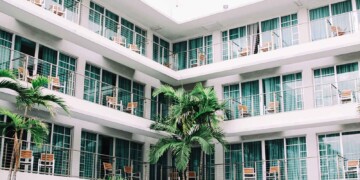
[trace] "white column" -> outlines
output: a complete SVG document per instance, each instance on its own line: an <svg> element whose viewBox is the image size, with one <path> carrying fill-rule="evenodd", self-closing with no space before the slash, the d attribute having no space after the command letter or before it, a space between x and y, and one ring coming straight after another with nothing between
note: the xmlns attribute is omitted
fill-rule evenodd
<svg viewBox="0 0 360 180"><path fill-rule="evenodd" d="M225 176L224 175L224 152L223 148L221 144L218 143L216 144L215 145L214 160L216 165L215 166L215 180L223 180Z"/></svg>
<svg viewBox="0 0 360 180"><path fill-rule="evenodd" d="M149 180L150 170L149 156L150 150L150 143L146 142L145 142L143 146L143 159L144 163L142 175L142 179L145 180Z"/></svg>
<svg viewBox="0 0 360 180"><path fill-rule="evenodd" d="M351 15L353 22L353 26L354 26L353 28L355 32L358 32L359 30L359 18L358 20L359 16L359 12L357 11L356 0L352 0L352 9L355 10L355 13Z"/></svg>
<svg viewBox="0 0 360 180"><path fill-rule="evenodd" d="M308 9L304 8L300 8L298 12L298 21L299 27L298 31L299 35L299 42L300 44L312 41L310 39L310 26L308 13Z"/></svg>
<svg viewBox="0 0 360 180"><path fill-rule="evenodd" d="M84 27L88 27L89 15L90 0L82 0L80 8L80 25Z"/></svg>
<svg viewBox="0 0 360 180"><path fill-rule="evenodd" d="M221 31L216 31L212 33L213 52L213 63L220 62L222 61L222 42Z"/></svg>
<svg viewBox="0 0 360 180"><path fill-rule="evenodd" d="M151 85L145 85L145 93L144 108L144 118L149 119L150 119L151 115Z"/></svg>
<svg viewBox="0 0 360 180"><path fill-rule="evenodd" d="M150 31L148 31L147 34L146 44L146 48L145 50L146 54L145 56L152 60L153 58L153 33Z"/></svg>
<svg viewBox="0 0 360 180"><path fill-rule="evenodd" d="M302 76L303 87L304 87L302 92L303 94L303 99L304 109L310 109L314 108L315 101L314 97L313 76L313 70L310 68L305 68L307 69L303 69Z"/></svg>
<svg viewBox="0 0 360 180"><path fill-rule="evenodd" d="M308 158L307 159L306 166L307 164L307 174L308 180L315 180L320 179L320 174L319 169L320 171L319 164L318 156L317 145L317 137L316 133L308 133L306 136L307 155Z"/></svg>
<svg viewBox="0 0 360 180"><path fill-rule="evenodd" d="M83 99L84 91L84 84L85 76L86 60L81 58L80 57L77 61L77 65L75 77L75 97L80 98L78 99Z"/></svg>
<svg viewBox="0 0 360 180"><path fill-rule="evenodd" d="M72 148L71 155L71 162L70 166L71 168L70 175L75 177L79 177L80 167L80 160L81 154L80 156L81 144L81 131L82 131L81 127L75 125L72 131L72 141L71 150Z"/></svg>

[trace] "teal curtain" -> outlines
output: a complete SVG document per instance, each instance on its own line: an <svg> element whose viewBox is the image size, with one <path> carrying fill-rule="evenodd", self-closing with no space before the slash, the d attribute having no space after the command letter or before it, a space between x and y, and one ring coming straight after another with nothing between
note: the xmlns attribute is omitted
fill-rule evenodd
<svg viewBox="0 0 360 180"><path fill-rule="evenodd" d="M356 0L356 8L359 9L360 9L360 0Z"/></svg>
<svg viewBox="0 0 360 180"><path fill-rule="evenodd" d="M95 160L94 157L95 159L94 153L96 153L97 141L97 135L92 133L85 132L83 131L81 135L81 148L80 167L80 177L93 178L95 178L95 167L94 169L95 163L94 165Z"/></svg>
<svg viewBox="0 0 360 180"><path fill-rule="evenodd" d="M240 103L240 98L239 85L237 84L235 84L233 85L224 86L223 89L223 93L224 101L226 102L227 108L230 111L227 111L226 115L227 120L231 120L239 118L239 113L238 106Z"/></svg>
<svg viewBox="0 0 360 180"><path fill-rule="evenodd" d="M306 137L295 137L293 138L286 138L286 147L287 167L287 179L290 180L296 180L300 179L305 180L307 179L307 169L306 165L307 161L306 140Z"/></svg>
<svg viewBox="0 0 360 180"><path fill-rule="evenodd" d="M262 171L262 158L261 141L257 141L259 142L249 142L243 143L243 148L244 164L244 168L255 168L256 173L257 175L257 179L262 179L263 176Z"/></svg>
<svg viewBox="0 0 360 180"><path fill-rule="evenodd" d="M144 101L146 100L144 96L145 96L145 91L144 93L145 85L135 82L133 82L133 91L132 89L133 95L133 102L137 102L138 104L138 105L135 111L136 111L136 115L140 117L143 117L144 109Z"/></svg>
<svg viewBox="0 0 360 180"><path fill-rule="evenodd" d="M102 28L104 20L104 8L95 3L91 1L90 3L89 18L89 23L90 29L96 33L100 34L104 33L102 31Z"/></svg>
<svg viewBox="0 0 360 180"><path fill-rule="evenodd" d="M125 36L126 42L126 46L127 48L128 44L133 44L134 38L133 39L134 33L134 24L123 18L121 18L121 34L124 38Z"/></svg>
<svg viewBox="0 0 360 180"><path fill-rule="evenodd" d="M228 31L223 31L222 34L222 60L226 60L230 59L229 54L229 50L228 35Z"/></svg>
<svg viewBox="0 0 360 180"><path fill-rule="evenodd" d="M243 48L247 48L246 33L246 26L242 26L244 27L240 27L232 29L229 30L230 47L231 49L232 57L237 57L238 52L242 50Z"/></svg>
<svg viewBox="0 0 360 180"><path fill-rule="evenodd" d="M315 8L317 9L311 9L309 12L311 22L313 20L314 20L323 18L328 17L330 16L329 11L329 6L323 6L325 7Z"/></svg>
<svg viewBox="0 0 360 180"><path fill-rule="evenodd" d="M58 76L62 85L66 87L65 88L61 88L60 91L66 94L74 96L75 94L75 78L76 62L76 58L60 53L59 57Z"/></svg>
<svg viewBox="0 0 360 180"><path fill-rule="evenodd" d="M210 36L205 36L204 39L204 43L205 47L204 48L206 60L206 64L210 64L213 63L213 54L212 39L212 35L208 35Z"/></svg>
<svg viewBox="0 0 360 180"><path fill-rule="evenodd" d="M130 159L132 160L134 171L135 173L140 172L142 172L143 162L143 145L139 143L134 142L130 142Z"/></svg>
<svg viewBox="0 0 360 180"><path fill-rule="evenodd" d="M201 149L198 147L194 148L191 148L191 151L189 163L189 171L195 171L197 175L198 173L199 175L200 161L201 153Z"/></svg>
<svg viewBox="0 0 360 180"><path fill-rule="evenodd" d="M229 150L225 151L225 180L229 180L242 179L242 161L243 163L242 156L242 144L240 143L238 144L233 144L229 145L228 149Z"/></svg>
<svg viewBox="0 0 360 180"><path fill-rule="evenodd" d="M28 66L27 68L29 72L30 76L31 76L37 73L35 72L34 71L34 59L36 48L36 43L28 39L16 35L15 38L14 55L13 59L15 60L11 63L13 63L13 67L16 71L18 67L23 67L24 65L26 55L30 55L28 57ZM40 52L39 55L42 55Z"/></svg>
<svg viewBox="0 0 360 180"><path fill-rule="evenodd" d="M0 69L9 69L10 67L11 50L12 42L12 34L7 32L0 29Z"/></svg>
<svg viewBox="0 0 360 180"><path fill-rule="evenodd" d="M116 161L115 159L116 165L116 169L123 169L125 165L126 166L130 165L129 156L130 158L130 142L126 140L120 139L116 139L115 146L115 153Z"/></svg>
<svg viewBox="0 0 360 180"><path fill-rule="evenodd" d="M157 102L157 97L152 96L153 92L154 94L155 89L153 88L151 88L151 108L150 110L151 114L150 119L152 120L156 120L158 117L157 110L158 100Z"/></svg>
<svg viewBox="0 0 360 180"><path fill-rule="evenodd" d="M71 172L69 172L70 166L70 158L71 138L71 129L69 128L57 125L54 125L53 134L53 138L52 143L53 147L53 151L56 161L55 160L55 165L56 169L55 170L55 174L66 175L67 175Z"/></svg>
<svg viewBox="0 0 360 180"><path fill-rule="evenodd" d="M343 154L345 159L345 165L347 160L356 160L360 159L360 144L358 140L360 139L360 133L359 131L355 131L353 132L346 132L342 133L342 134ZM353 173L347 173L345 178L353 178L355 179L359 176Z"/></svg>
<svg viewBox="0 0 360 180"><path fill-rule="evenodd" d="M118 33L118 30L119 16L114 13L110 11L106 10L105 13L105 37L109 38L110 39L115 36L118 36L117 31Z"/></svg>
<svg viewBox="0 0 360 180"><path fill-rule="evenodd" d="M153 60L159 63L169 64L169 53L170 43L154 35L153 38Z"/></svg>
<svg viewBox="0 0 360 180"><path fill-rule="evenodd" d="M264 32L272 30L279 28L279 18L274 18L269 20L263 21L261 23L261 32Z"/></svg>
<svg viewBox="0 0 360 180"><path fill-rule="evenodd" d="M257 79L256 81L252 81L243 83L241 83L241 103L247 107L249 112L250 112L251 116L255 116L260 115L260 103L259 86L259 82Z"/></svg>
<svg viewBox="0 0 360 180"><path fill-rule="evenodd" d="M113 163L113 154L114 156L113 147L113 143L114 141L112 137L105 136L101 135L98 135L98 141L97 160L97 167L96 165L97 178L103 178L105 174L104 172L103 163L105 162L109 163Z"/></svg>
<svg viewBox="0 0 360 180"><path fill-rule="evenodd" d="M149 176L150 174L150 180L167 180L168 178L167 168L168 170L168 160L167 153L164 153L164 155L160 157L157 163L155 164L151 164L150 167L150 171ZM152 146L151 147L152 149Z"/></svg>
<svg viewBox="0 0 360 180"><path fill-rule="evenodd" d="M281 95L281 91L280 93L281 87L280 82L280 78L278 75L277 77L267 78L268 79L263 79L263 84L264 102L264 106L268 107L271 102L274 102L278 104L278 106L276 110L276 112L280 112L281 110L281 105L280 101Z"/></svg>
<svg viewBox="0 0 360 180"><path fill-rule="evenodd" d="M158 114L161 114L161 117L166 117L168 114L170 106L171 105L169 99L164 96L164 94L159 94L158 99L159 102L158 107Z"/></svg>
<svg viewBox="0 0 360 180"><path fill-rule="evenodd" d="M102 104L106 106L107 105L106 96L115 97L116 95L116 74L110 72L105 70L102 70L102 78L101 89L102 101L101 99Z"/></svg>
<svg viewBox="0 0 360 180"><path fill-rule="evenodd" d="M358 62L354 62L356 63L353 63L341 65L336 66L337 77L338 85L338 90L341 91L345 89L351 90L354 91L358 88L358 81L357 79L359 78L358 67Z"/></svg>
<svg viewBox="0 0 360 180"><path fill-rule="evenodd" d="M297 14L290 14L292 15L282 16L281 19L281 26L282 42L282 47L286 47L298 44L299 42L298 32L298 28L297 23L298 25L298 19Z"/></svg>
<svg viewBox="0 0 360 180"><path fill-rule="evenodd" d="M131 99L132 85L131 80L127 79L123 77L119 76L118 85L119 89L118 90L118 102L120 105L121 101L124 108L124 109L126 108L128 103L132 101Z"/></svg>
<svg viewBox="0 0 360 180"><path fill-rule="evenodd" d="M338 165L338 155L342 156L341 155L340 140L340 133L337 133L333 134L319 135L318 140L319 145L320 163L321 180L338 179L339 175L340 176L340 178L342 173L338 174L339 170Z"/></svg>
<svg viewBox="0 0 360 180"><path fill-rule="evenodd" d="M188 52L189 67L191 67L194 63L197 64L198 56L199 53L204 53L203 46L203 37L198 37L200 38L197 38L189 40L189 54Z"/></svg>
<svg viewBox="0 0 360 180"><path fill-rule="evenodd" d="M336 3L331 5L331 9L332 15L336 15L352 11L352 7L351 0L347 0L345 1Z"/></svg>
<svg viewBox="0 0 360 180"><path fill-rule="evenodd" d="M285 112L290 111L299 110L303 109L303 102L302 89L299 88L302 86L302 75L301 73L298 73L294 74L290 74L282 76L283 80L283 96L284 110Z"/></svg>
<svg viewBox="0 0 360 180"><path fill-rule="evenodd" d="M284 140L282 139L277 139L275 140L271 140L265 141L265 147L266 165L266 169L268 170L272 167L280 167L280 174L283 175L285 171L284 166L285 168L285 154L284 149L285 151L284 144ZM280 179L285 179L285 177L281 175Z"/></svg>
<svg viewBox="0 0 360 180"><path fill-rule="evenodd" d="M188 64L187 61L187 41L183 41L183 42L174 43L173 46L173 51L175 59L176 62L177 60L177 69L179 70L186 69Z"/></svg>
<svg viewBox="0 0 360 180"><path fill-rule="evenodd" d="M323 7L322 7L310 10L309 12L311 23L311 36L313 41L323 39L328 37L327 29L329 26L331 24L329 19L323 19L330 16L329 7L330 6L325 6Z"/></svg>
<svg viewBox="0 0 360 180"><path fill-rule="evenodd" d="M88 64L86 64L85 74L84 87L84 99L91 102L98 103L99 103L100 89L100 75L101 69L92 65Z"/></svg>
<svg viewBox="0 0 360 180"><path fill-rule="evenodd" d="M141 54L145 55L146 45L146 31L137 26L135 26L136 38L136 44L141 51Z"/></svg>
<svg viewBox="0 0 360 180"><path fill-rule="evenodd" d="M47 77L48 76L56 77L57 65L58 52L54 50L44 46L40 45L39 52L39 58L37 70L37 74L40 75Z"/></svg>
<svg viewBox="0 0 360 180"><path fill-rule="evenodd" d="M337 102L337 96L338 92L335 85L335 82L334 67L329 67L327 68L323 68L314 70L315 91L316 107L327 106L332 105Z"/></svg>

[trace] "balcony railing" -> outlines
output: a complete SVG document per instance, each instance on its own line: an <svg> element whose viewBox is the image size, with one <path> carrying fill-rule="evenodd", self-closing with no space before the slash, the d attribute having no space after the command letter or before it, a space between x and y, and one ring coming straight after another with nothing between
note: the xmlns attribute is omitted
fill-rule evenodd
<svg viewBox="0 0 360 180"><path fill-rule="evenodd" d="M225 100L228 112L224 113L226 120L240 119L244 118L288 112L302 110L304 109L304 103L311 99L308 97L314 97L313 102L309 103L314 105L313 109L317 107L329 106L354 102L359 102L359 94L358 96L360 82L359 79L351 79L353 80L342 81L335 83L329 83L312 86L289 89L281 91L277 91L260 94L256 94L233 99L235 98L229 98Z"/></svg>
<svg viewBox="0 0 360 180"><path fill-rule="evenodd" d="M308 42L306 40L300 41L301 35L309 36L301 31L310 30L310 35L309 39L313 41L321 39L336 37L354 33L359 30L360 11L354 11L333 16L289 26L285 26L275 29L259 33L257 31L251 32L246 32L247 35L235 39L225 40L221 43L205 46L190 50L174 52L162 47L158 55L153 55L152 59L157 62L174 70L179 70L191 68L213 63L213 58L214 51L221 54L221 59L225 60L248 56L255 54L264 53L278 49ZM40 1L30 0L34 4L52 12L56 15L83 26L92 31L114 42L115 44L123 46L134 52L146 56L147 53L155 53L153 52L146 52L146 47L149 43L153 43L142 33L140 29L129 28L119 23L119 20L115 20L83 4L76 0L68 4L59 4L51 0L47 0L40 4L35 3ZM86 23L81 23L82 19L86 19Z"/></svg>

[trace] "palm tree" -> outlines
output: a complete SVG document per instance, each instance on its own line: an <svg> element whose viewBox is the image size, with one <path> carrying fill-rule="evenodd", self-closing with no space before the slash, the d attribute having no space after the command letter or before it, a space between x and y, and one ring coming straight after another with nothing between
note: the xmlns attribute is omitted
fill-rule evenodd
<svg viewBox="0 0 360 180"><path fill-rule="evenodd" d="M54 106L56 104L62 108L69 115L69 111L62 98L60 98L54 95L44 95L42 92L43 87L48 85L49 80L45 77L39 76L32 81L30 87L26 88L22 87L16 80L14 81L15 77L11 71L7 70L0 70L0 77L11 78L8 80L2 80L0 83L0 88L6 88L11 89L17 92L18 96L16 98L16 103L18 108L24 109L24 113L23 117L26 122L28 118L28 112L35 106L41 106L46 108L50 113L53 117L55 115L55 111ZM19 167L19 163L20 157L18 156L22 146L22 142L21 140L25 129L21 129L19 135L17 139L19 146L16 148L14 148L15 160L15 164L13 176L13 179L16 179L16 173ZM9 177L12 173L12 165L9 170Z"/></svg>
<svg viewBox="0 0 360 180"><path fill-rule="evenodd" d="M154 152L150 153L150 158L157 161L151 156L155 156L155 152L157 152L157 148L163 148L167 146L172 152L176 151L171 144L177 144L182 147L186 145L191 149L195 142L194 141L186 142L186 140L191 139L195 132L209 132L209 139L207 139L209 143L214 139L221 143L224 147L225 145L224 136L221 129L218 126L223 117L216 112L225 111L225 103L219 103L215 91L211 88L204 88L201 83L198 83L192 91L188 93L182 88L175 90L171 87L167 85L164 85L155 90L153 97L162 94L166 97L173 103L170 108L168 116L164 119L157 120L151 127L153 129L159 131L163 131L172 135L169 137L165 138L165 142L160 140L158 146L154 146ZM200 163L200 178L202 178L202 171L203 153L208 154L207 150L202 148ZM183 163L177 166L177 170L184 170L182 168ZM178 153L173 154L178 158ZM184 142L181 145L178 141ZM165 152L159 151L160 154ZM202 141L206 139L205 136ZM183 157L186 161L186 157ZM200 142L197 143L201 145Z"/></svg>
<svg viewBox="0 0 360 180"><path fill-rule="evenodd" d="M15 158L20 156L20 150L18 153L17 149L20 149L21 145L19 141L21 142L23 138L19 137L20 132L24 131L30 132L31 135L34 142L39 145L44 142L49 132L48 131L47 124L46 124L39 120L26 118L18 114L10 112L9 110L4 109L0 109L0 114L3 115L7 116L10 121L5 123L4 122L0 123L0 131L3 133L7 132L12 131L14 140L13 148L10 165L10 169L12 168L14 161ZM15 167L20 165L19 164L19 160L15 162ZM11 179L11 170L9 173L8 179Z"/></svg>

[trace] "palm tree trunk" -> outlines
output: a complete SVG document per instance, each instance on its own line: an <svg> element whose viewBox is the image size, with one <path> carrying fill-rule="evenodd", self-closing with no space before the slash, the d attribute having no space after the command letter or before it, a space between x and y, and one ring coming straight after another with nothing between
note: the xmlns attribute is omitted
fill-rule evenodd
<svg viewBox="0 0 360 180"><path fill-rule="evenodd" d="M203 159L204 154L202 150L201 153L200 160L199 175L199 180L202 180L203 166L203 161L204 157Z"/></svg>
<svg viewBox="0 0 360 180"><path fill-rule="evenodd" d="M20 154L22 146L22 138L24 130L22 129L21 128L19 139L19 144L18 142L19 147L16 149L17 153L15 153L15 164L13 176L13 180L16 180L16 175L20 165ZM25 107L24 114L24 120L26 121L28 107Z"/></svg>
<svg viewBox="0 0 360 180"><path fill-rule="evenodd" d="M13 165L14 161L15 153L17 146L18 140L17 133L15 133L14 138L13 150L12 152L10 165L9 169L8 180L11 180L12 175Z"/></svg>

